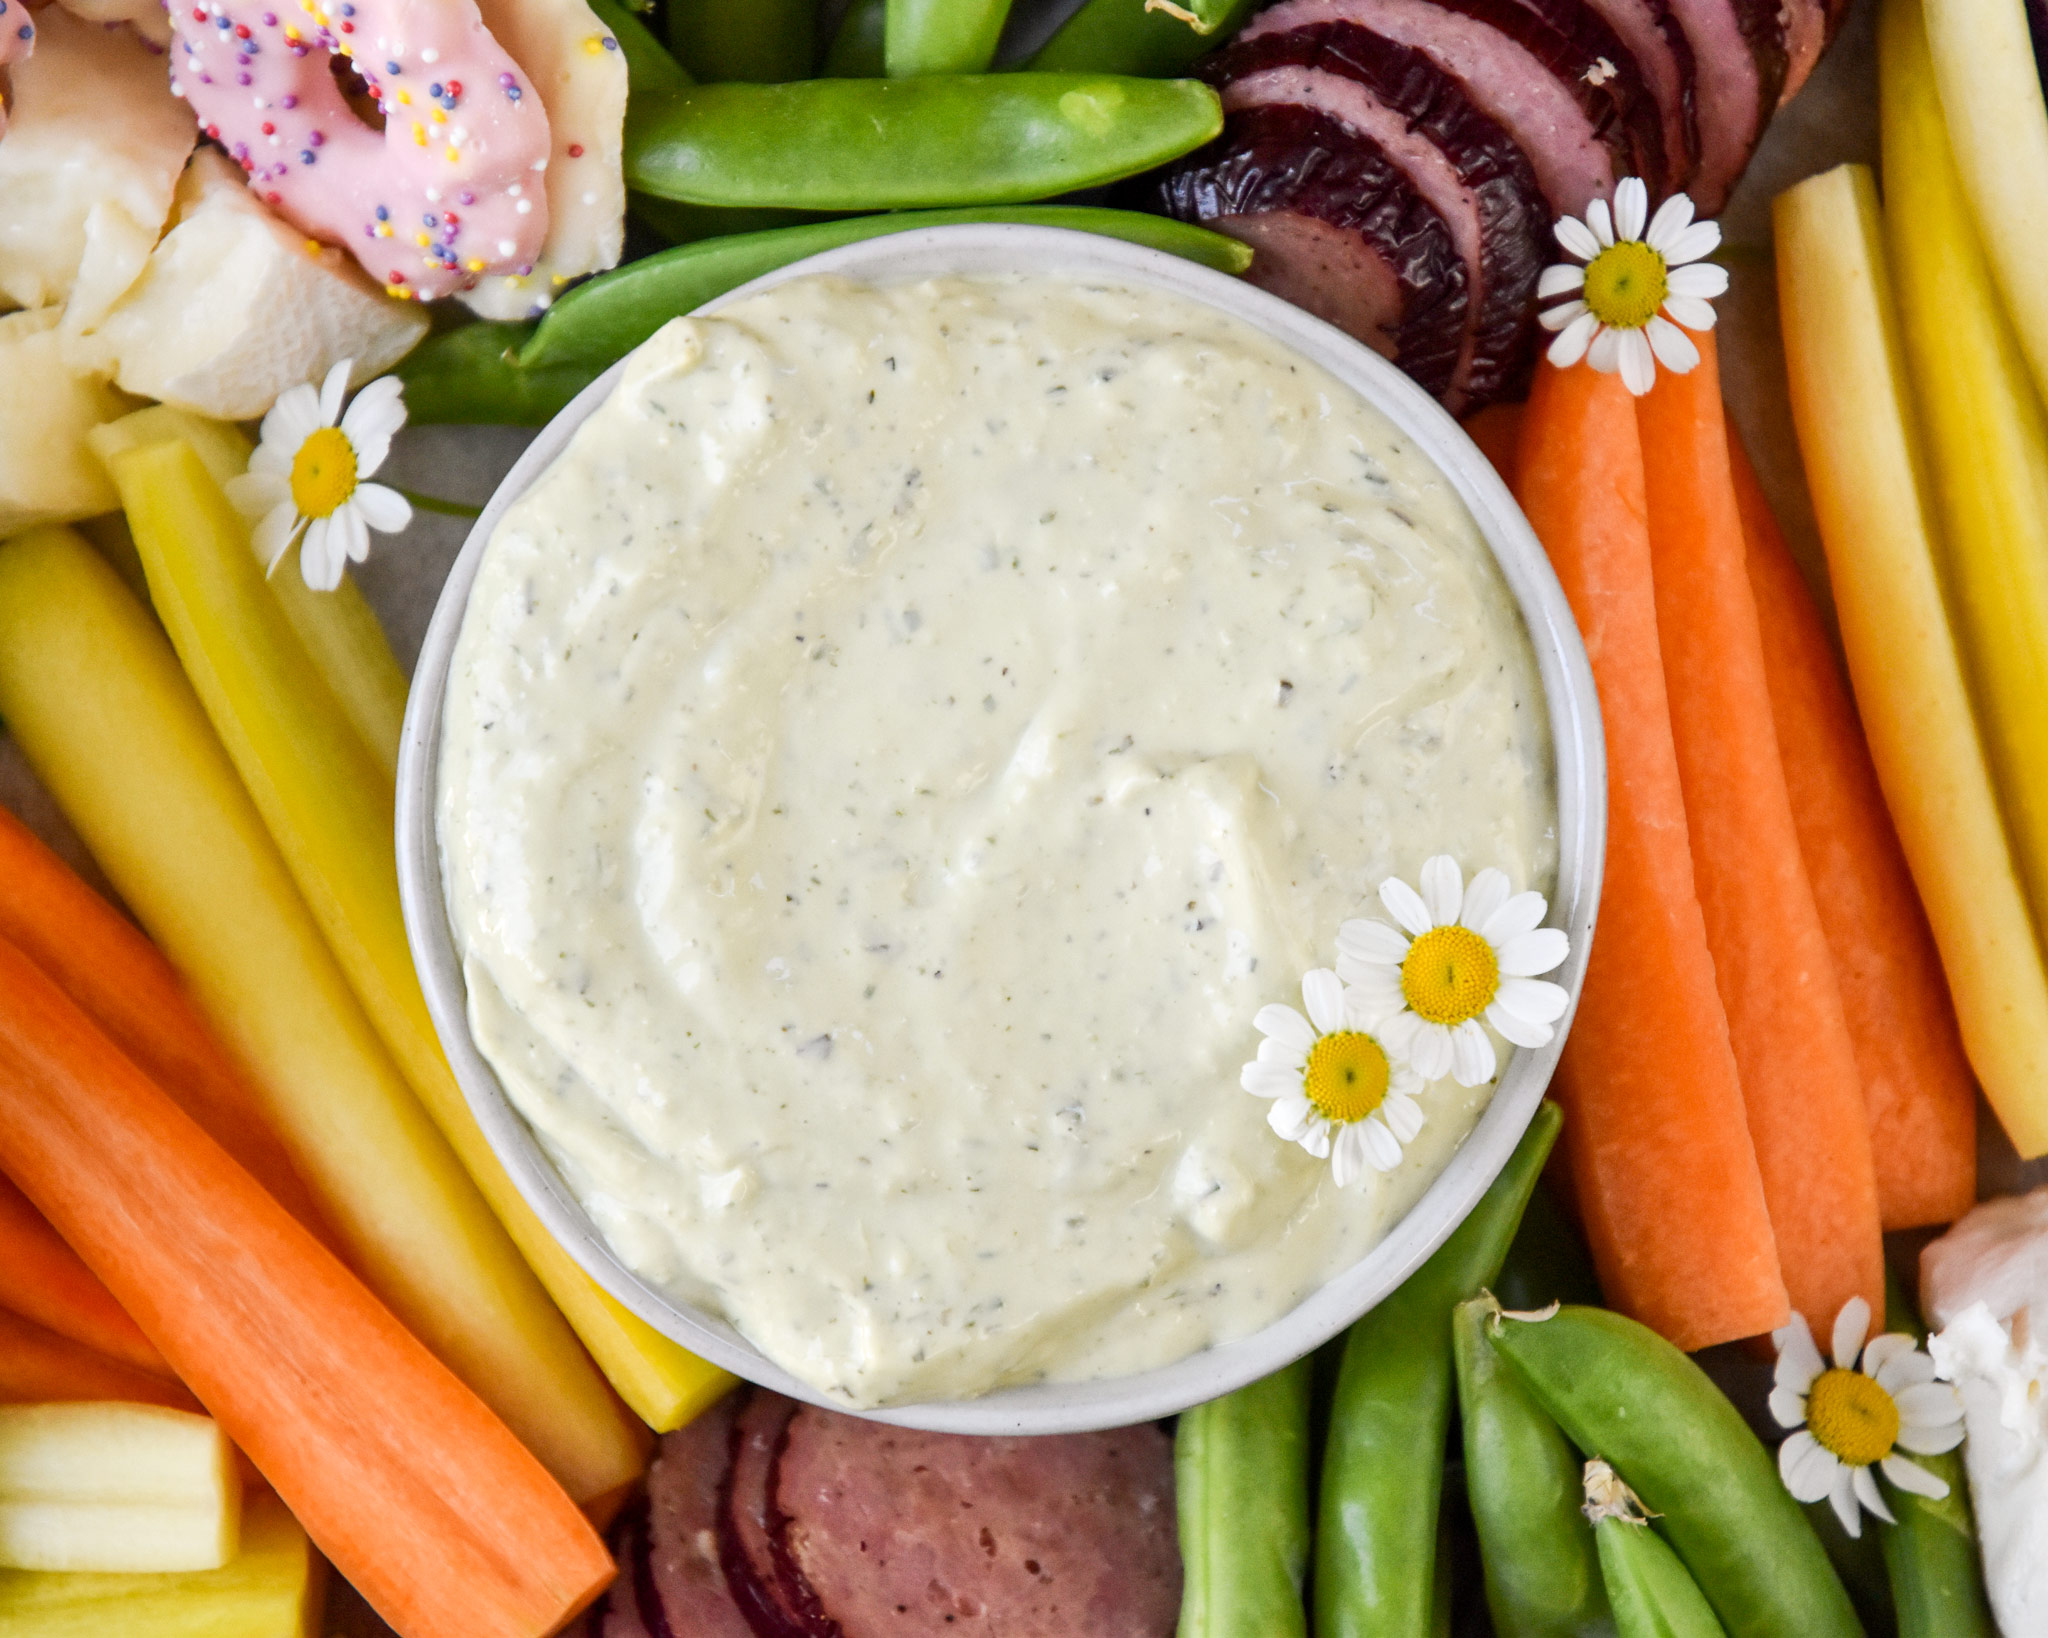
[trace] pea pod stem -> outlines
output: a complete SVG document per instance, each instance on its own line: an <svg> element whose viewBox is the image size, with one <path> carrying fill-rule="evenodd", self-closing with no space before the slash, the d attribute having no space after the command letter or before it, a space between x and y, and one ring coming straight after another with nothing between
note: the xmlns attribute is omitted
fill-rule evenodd
<svg viewBox="0 0 2048 1638"><path fill-rule="evenodd" d="M522 369L564 366L601 370L646 339L668 321L760 275L821 251L869 238L926 227L974 223L1007 222L1097 232L1174 253L1226 272L1242 272L1251 254L1238 241L1149 214L1079 206L1040 206L993 210L958 210L892 214L822 222L706 241L655 254L579 286L558 301L517 354Z"/></svg>
<svg viewBox="0 0 2048 1638"><path fill-rule="evenodd" d="M628 125L625 160L628 184L643 192L699 204L851 211L1019 203L1106 184L1157 166L1211 139L1221 128L1220 101L1209 87L1193 82L1105 76L1020 73L993 75L937 75L905 80L821 79L788 85L707 85L688 89Z"/></svg>
<svg viewBox="0 0 2048 1638"><path fill-rule="evenodd" d="M1146 5L1146 0L1086 0L1031 59L1027 67L1044 72L1091 72L1163 77L1177 76L1204 55L1226 42L1255 7L1256 0L1229 0L1184 8L1210 24L1206 31L1171 11Z"/></svg>
<svg viewBox="0 0 2048 1638"><path fill-rule="evenodd" d="M1676 1554L1652 1528L1638 1500L1607 1463L1595 1457L1584 1468L1585 1513L1592 1522L1602 1574L1619 1638L1726 1638L1725 1631L1702 1592Z"/></svg>
<svg viewBox="0 0 2048 1638"><path fill-rule="evenodd" d="M1313 1357L1181 1416L1174 1441L1179 1534L1185 1579L1177 1638L1307 1638L1303 1587L1310 1538L1308 1438Z"/></svg>
<svg viewBox="0 0 2048 1638"><path fill-rule="evenodd" d="M1861 1638L1862 1626L1812 1527L1780 1480L1775 1462L1730 1402L1696 1364L1645 1326L1605 1310L1567 1305L1545 1318L1504 1315L1488 1328L1489 1339L1578 1449L1606 1459L1649 1510L1663 1515L1663 1533L1700 1586L1731 1638Z"/></svg>
<svg viewBox="0 0 2048 1638"><path fill-rule="evenodd" d="M694 75L703 81L770 83L801 79L811 71L818 25L818 0L668 0L669 46Z"/></svg>
<svg viewBox="0 0 2048 1638"><path fill-rule="evenodd" d="M1344 1343L1319 1494L1313 1629L1317 1638L1424 1638L1433 1631L1434 1566L1453 1378L1451 1312L1496 1276L1561 1122L1555 1105L1542 1104L1506 1166L1460 1227L1400 1288L1353 1326Z"/></svg>
<svg viewBox="0 0 2048 1638"><path fill-rule="evenodd" d="M981 74L989 70L1011 8L1011 0L886 0L884 62L888 77L907 77L932 74Z"/></svg>

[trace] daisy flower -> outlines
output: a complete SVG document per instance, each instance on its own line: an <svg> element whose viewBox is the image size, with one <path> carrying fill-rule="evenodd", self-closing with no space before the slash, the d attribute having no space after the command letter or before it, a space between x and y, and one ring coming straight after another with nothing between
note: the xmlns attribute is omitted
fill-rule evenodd
<svg viewBox="0 0 2048 1638"><path fill-rule="evenodd" d="M1297 1143L1315 1158L1330 1158L1336 1186L1349 1188L1367 1166L1385 1173L1399 1164L1403 1145L1415 1139L1425 1121L1416 1097L1424 1083L1374 1032L1372 1016L1329 968L1307 972L1301 989L1307 1016L1284 1004L1268 1004L1255 1015L1254 1026L1265 1036L1255 1060L1244 1065L1239 1082L1245 1091L1272 1101L1267 1123L1283 1140Z"/></svg>
<svg viewBox="0 0 2048 1638"><path fill-rule="evenodd" d="M300 568L307 586L324 592L338 587L346 561L366 559L369 528L392 534L409 526L411 504L393 488L363 481L376 472L406 417L400 380L383 376L363 388L342 414L352 359L334 365L318 391L310 384L295 385L280 396L262 422L259 444L244 474L229 481L228 494L238 510L253 521L252 544L270 572L301 534Z"/></svg>
<svg viewBox="0 0 2048 1638"><path fill-rule="evenodd" d="M1953 1449L1964 1437L1962 1404L1953 1385L1935 1380L1935 1365L1907 1334L1885 1333L1865 1343L1872 1313L1866 1300L1858 1296L1843 1305L1833 1327L1831 1368L1819 1352L1805 1318L1796 1312L1772 1337L1779 1351L1769 1409L1781 1426L1795 1430L1779 1447L1779 1467L1785 1487L1803 1504L1827 1498L1850 1537L1860 1535L1860 1505L1887 1523L1895 1522L1871 1471L1876 1465L1898 1489L1937 1499L1948 1495L1947 1483L1899 1453L1937 1454Z"/></svg>
<svg viewBox="0 0 2048 1638"><path fill-rule="evenodd" d="M1684 330L1710 331L1717 319L1710 301L1726 292L1729 281L1725 268L1700 262L1720 245L1720 230L1714 222L1693 222L1694 205L1684 193L1671 195L1648 222L1648 191L1642 179L1629 177L1617 184L1611 213L1606 200L1593 200L1583 220L1565 215L1553 228L1560 246L1576 261L1547 267L1539 279L1538 299L1573 298L1538 315L1545 328L1560 332L1547 353L1552 364L1565 369L1584 358L1604 374L1619 371L1631 394L1649 392L1659 363L1677 375L1689 372L1699 361L1699 351Z"/></svg>
<svg viewBox="0 0 2048 1638"><path fill-rule="evenodd" d="M1569 1001L1565 989L1535 976L1555 969L1570 954L1567 934L1541 926L1548 904L1538 892L1512 894L1508 878L1499 869L1482 869L1466 887L1458 863L1441 854L1423 864L1420 893L1396 877L1381 883L1378 896L1400 927L1368 919L1346 921L1339 930L1337 972L1360 993L1367 1011L1383 1018L1379 1037L1429 1081L1450 1073L1462 1086L1477 1086L1492 1078L1498 1065L1495 1050L1480 1019L1515 1046L1538 1047L1549 1043Z"/></svg>

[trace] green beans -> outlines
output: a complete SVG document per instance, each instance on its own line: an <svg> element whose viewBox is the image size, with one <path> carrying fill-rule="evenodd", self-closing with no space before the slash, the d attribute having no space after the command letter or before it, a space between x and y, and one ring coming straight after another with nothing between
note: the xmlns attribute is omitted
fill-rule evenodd
<svg viewBox="0 0 2048 1638"><path fill-rule="evenodd" d="M1433 1629L1434 1566L1452 1386L1451 1310L1495 1276L1560 1125L1559 1111L1548 1102L1540 1108L1506 1167L1459 1228L1402 1286L1352 1327L1344 1345L1322 1475L1315 1551L1314 1630L1318 1638L1425 1638Z"/></svg>
<svg viewBox="0 0 2048 1638"><path fill-rule="evenodd" d="M1700 1589L1672 1549L1652 1530L1637 1499L1607 1463L1596 1458L1586 1463L1583 1482L1587 1516L1594 1521L1598 1557L1619 1638L1726 1638L1725 1631Z"/></svg>
<svg viewBox="0 0 2048 1638"><path fill-rule="evenodd" d="M818 0L668 0L669 46L698 79L708 82L777 82L801 79L810 72L817 44Z"/></svg>
<svg viewBox="0 0 2048 1638"><path fill-rule="evenodd" d="M1555 1301L1599 1306L1600 1293L1591 1260L1578 1233L1547 1183L1538 1183L1493 1290L1502 1307L1512 1310L1535 1310Z"/></svg>
<svg viewBox="0 0 2048 1638"><path fill-rule="evenodd" d="M1077 75L1006 74L891 80L817 80L789 85L715 85L690 88L628 125L625 160L628 185L648 193L703 204L849 211L1017 203L1100 185L1152 168L1209 140L1221 127L1220 103L1211 88L1192 82Z"/></svg>
<svg viewBox="0 0 2048 1638"><path fill-rule="evenodd" d="M1031 59L1028 68L1049 72L1092 72L1164 77L1178 75L1202 56L1226 42L1252 10L1257 0L1201 0L1186 9L1196 16L1201 28L1166 9L1148 9L1146 0L1087 0Z"/></svg>
<svg viewBox="0 0 2048 1638"><path fill-rule="evenodd" d="M886 0L885 59L887 75L894 77L940 74L982 74L990 67L1011 7L1011 0Z"/></svg>
<svg viewBox="0 0 2048 1638"><path fill-rule="evenodd" d="M885 36L887 0L852 0L845 13L825 55L821 70L823 76L838 78L875 78L885 74Z"/></svg>
<svg viewBox="0 0 2048 1638"><path fill-rule="evenodd" d="M1733 1638L1860 1638L1862 1628L1814 1532L1778 1477L1776 1464L1734 1407L1692 1361L1649 1329L1614 1313L1569 1305L1540 1322L1504 1316L1489 1329L1490 1340L1580 1450L1607 1459L1647 1507L1663 1515L1662 1529Z"/></svg>
<svg viewBox="0 0 2048 1638"><path fill-rule="evenodd" d="M1468 1501L1482 1551L1487 1601L1497 1638L1572 1638L1602 1630L1609 1613L1592 1528L1582 1510L1582 1460L1553 1420L1537 1405L1514 1372L1487 1342L1484 1332L1496 1305L1484 1297L1461 1304L1454 1313L1453 1338Z"/></svg>
<svg viewBox="0 0 2048 1638"><path fill-rule="evenodd" d="M409 420L419 424L457 424L544 425L600 373L600 368L572 365L541 369L526 368L517 361L516 350L532 332L528 324L476 323L434 335L405 358L394 371L405 384Z"/></svg>
<svg viewBox="0 0 2048 1638"><path fill-rule="evenodd" d="M557 301L519 355L523 367L574 365L599 370L625 354L669 320L761 274L834 246L915 228L967 222L1015 222L1096 232L1179 254L1231 273L1248 266L1250 252L1237 241L1147 214L1086 207L1039 206L995 211L938 211L855 218L706 241L655 254L579 286Z"/></svg>
<svg viewBox="0 0 2048 1638"><path fill-rule="evenodd" d="M1308 1425L1313 1358L1305 1358L1286 1370L1181 1415L1175 1436L1175 1466L1179 1536L1185 1579L1177 1638L1305 1638L1307 1627L1303 1590L1309 1543Z"/></svg>

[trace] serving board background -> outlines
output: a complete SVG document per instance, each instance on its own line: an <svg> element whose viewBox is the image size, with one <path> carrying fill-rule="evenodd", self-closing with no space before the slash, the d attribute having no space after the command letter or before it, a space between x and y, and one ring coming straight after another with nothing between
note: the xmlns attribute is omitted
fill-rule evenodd
<svg viewBox="0 0 2048 1638"><path fill-rule="evenodd" d="M1731 271L1731 293L1719 304L1721 363L1729 405L1808 579L1826 601L1826 580L1811 505L1801 476L1786 390L1776 302L1770 226L1771 200L1782 188L1850 160L1875 164L1878 146L1872 6L1862 0L1797 100L1779 113L1723 217L1723 259ZM402 537L373 536L371 560L353 570L408 670L416 657L444 579L469 530L467 520L420 512ZM482 506L534 434L515 428L412 427L400 433L382 478L416 491ZM0 803L15 811L113 897L77 838L0 729ZM1980 1194L2018 1192L2048 1182L2048 1162L2020 1163L1987 1109L1980 1106ZM337 1583L329 1603L328 1638L394 1638L345 1583ZM1768 1376L1748 1357L1724 1349L1712 1363L1718 1376L1755 1419L1761 1417ZM1005 46L1026 51L1074 7L1075 0L1021 0ZM1917 1244L1893 1247L1911 1256Z"/></svg>

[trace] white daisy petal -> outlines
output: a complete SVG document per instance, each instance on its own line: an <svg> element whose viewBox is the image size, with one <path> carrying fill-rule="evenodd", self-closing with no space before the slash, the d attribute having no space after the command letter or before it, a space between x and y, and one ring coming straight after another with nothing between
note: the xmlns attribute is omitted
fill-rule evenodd
<svg viewBox="0 0 2048 1638"><path fill-rule="evenodd" d="M1389 1088L1389 1095L1415 1100L1426 1090L1427 1083L1412 1065L1396 1057L1392 1069Z"/></svg>
<svg viewBox="0 0 2048 1638"><path fill-rule="evenodd" d="M1720 247L1722 235L1718 224L1711 221L1693 223L1677 236L1668 247L1660 247L1668 266L1675 268L1690 263L1697 262Z"/></svg>
<svg viewBox="0 0 2048 1638"><path fill-rule="evenodd" d="M1383 1172L1393 1171L1398 1165L1401 1157L1401 1144L1376 1114L1359 1124L1368 1160L1376 1170Z"/></svg>
<svg viewBox="0 0 2048 1638"><path fill-rule="evenodd" d="M1348 957L1357 962L1378 964L1398 968L1408 953L1410 938L1378 919L1361 919L1347 920L1339 926L1337 942L1340 957Z"/></svg>
<svg viewBox="0 0 2048 1638"><path fill-rule="evenodd" d="M293 504L288 499L267 513L253 528L251 538L252 545L267 574L273 570L289 549L296 533L303 523Z"/></svg>
<svg viewBox="0 0 2048 1638"><path fill-rule="evenodd" d="M1573 264L1550 264L1539 276L1537 291L1538 300L1551 300L1558 296L1583 289L1585 278L1584 267Z"/></svg>
<svg viewBox="0 0 2048 1638"><path fill-rule="evenodd" d="M1540 324L1545 328L1554 332L1563 330L1590 312L1588 304L1582 300L1573 300L1540 311L1537 316Z"/></svg>
<svg viewBox="0 0 2048 1638"><path fill-rule="evenodd" d="M1881 1494L1874 1475L1868 1465L1851 1469L1854 1496L1863 1507L1887 1524L1893 1524L1897 1522Z"/></svg>
<svg viewBox="0 0 2048 1638"><path fill-rule="evenodd" d="M1529 978L1551 971L1563 963L1570 953L1569 938L1561 929L1539 928L1499 941L1496 947L1501 973L1508 977Z"/></svg>
<svg viewBox="0 0 2048 1638"><path fill-rule="evenodd" d="M1595 199L1589 203L1585 216L1586 225L1602 248L1610 247L1616 242L1610 207L1604 199Z"/></svg>
<svg viewBox="0 0 2048 1638"><path fill-rule="evenodd" d="M1894 1454L1881 1459L1880 1466L1886 1478L1901 1491L1937 1500L1946 1498L1950 1488L1945 1481L1914 1462Z"/></svg>
<svg viewBox="0 0 2048 1638"><path fill-rule="evenodd" d="M1305 1068L1307 1054L1288 1041L1268 1036L1261 1041L1256 1057L1258 1062L1283 1066L1298 1074Z"/></svg>
<svg viewBox="0 0 2048 1638"><path fill-rule="evenodd" d="M1262 1034L1282 1043L1291 1051L1298 1052L1304 1061L1315 1044L1317 1034L1307 1019L1293 1008L1282 1004L1272 1003L1261 1007L1253 1019L1253 1025Z"/></svg>
<svg viewBox="0 0 2048 1638"><path fill-rule="evenodd" d="M1569 1004L1569 994L1563 987L1546 980L1512 977L1502 980L1494 1000L1505 1010L1530 1023L1553 1024L1562 1017Z"/></svg>
<svg viewBox="0 0 2048 1638"><path fill-rule="evenodd" d="M1384 1122L1394 1138L1403 1144L1412 1142L1426 1123L1424 1112L1413 1097L1390 1093L1377 1113L1378 1118Z"/></svg>
<svg viewBox="0 0 2048 1638"><path fill-rule="evenodd" d="M1951 1450L1961 1443L1965 1433L1965 1425L1960 1419L1950 1423L1933 1426L1922 1426L1902 1423L1896 1442L1899 1449L1920 1455L1935 1455Z"/></svg>
<svg viewBox="0 0 2048 1638"><path fill-rule="evenodd" d="M1963 1409L1959 1393L1952 1383L1933 1381L1907 1387L1892 1395L1900 1413L1902 1432L1907 1428L1932 1432L1961 1422Z"/></svg>
<svg viewBox="0 0 2048 1638"><path fill-rule="evenodd" d="M1826 1366L1803 1314L1794 1311L1786 1325L1773 1332L1772 1339L1778 1351L1774 1379L1778 1385L1788 1388L1803 1399Z"/></svg>
<svg viewBox="0 0 2048 1638"><path fill-rule="evenodd" d="M1278 1065L1254 1061L1243 1066L1240 1075L1240 1087L1253 1096L1269 1099L1300 1094L1303 1083L1300 1069L1289 1070Z"/></svg>
<svg viewBox="0 0 2048 1638"><path fill-rule="evenodd" d="M1713 263L1695 263L1690 265L1672 268L1667 275L1667 293L1699 300L1710 301L1724 295L1729 287L1729 275L1726 267Z"/></svg>
<svg viewBox="0 0 2048 1638"><path fill-rule="evenodd" d="M1488 867L1478 872L1466 887L1458 919L1459 924L1474 931L1481 931L1512 895L1511 885L1505 873L1496 868Z"/></svg>
<svg viewBox="0 0 2048 1638"><path fill-rule="evenodd" d="M225 487L227 497L243 517L253 520L262 517L275 507L290 500L289 482L275 473L252 471L230 477Z"/></svg>
<svg viewBox="0 0 2048 1638"><path fill-rule="evenodd" d="M1593 338L1592 343L1587 352L1587 362L1596 371L1607 374L1614 374L1620 367L1620 345L1623 332L1610 328L1602 328Z"/></svg>
<svg viewBox="0 0 2048 1638"><path fill-rule="evenodd" d="M1644 236L1645 242L1664 254L1690 224L1694 215L1694 204L1686 194L1678 193L1667 198L1654 215Z"/></svg>
<svg viewBox="0 0 2048 1638"><path fill-rule="evenodd" d="M1497 1066L1497 1056L1491 1040L1477 1021L1468 1019L1451 1031L1453 1047L1452 1077L1462 1086L1472 1087L1484 1084L1494 1076Z"/></svg>
<svg viewBox="0 0 2048 1638"><path fill-rule="evenodd" d="M1615 188L1613 207L1615 233L1618 240L1641 240L1648 218L1648 195L1646 185L1640 177L1623 177Z"/></svg>
<svg viewBox="0 0 2048 1638"><path fill-rule="evenodd" d="M1309 1021L1319 1036L1334 1032L1344 1027L1343 983L1332 969L1316 968L1303 975L1302 990L1304 1005Z"/></svg>
<svg viewBox="0 0 2048 1638"><path fill-rule="evenodd" d="M1316 1114L1305 1132L1296 1140L1305 1151L1317 1159L1329 1158L1332 1148L1332 1133L1328 1122Z"/></svg>
<svg viewBox="0 0 2048 1638"><path fill-rule="evenodd" d="M1566 216L1558 219L1554 225L1553 231L1558 244L1570 255L1583 262L1591 262L1598 254L1603 246L1585 222L1575 217Z"/></svg>
<svg viewBox="0 0 2048 1638"><path fill-rule="evenodd" d="M1860 1539L1861 1519L1856 1496L1855 1473L1859 1471L1838 1464L1832 1479L1827 1499L1846 1533L1853 1539Z"/></svg>
<svg viewBox="0 0 2048 1638"><path fill-rule="evenodd" d="M1462 872L1455 859L1445 854L1438 854L1425 861L1420 874L1420 895L1435 927L1451 925L1457 921L1463 898L1464 886Z"/></svg>
<svg viewBox="0 0 2048 1638"><path fill-rule="evenodd" d="M319 391L320 425L335 426L339 422L353 365L352 358L339 361L330 369Z"/></svg>
<svg viewBox="0 0 2048 1638"><path fill-rule="evenodd" d="M1656 360L1650 341L1642 329L1631 329L1619 333L1618 352L1619 369L1624 385L1632 395L1640 397L1648 393L1655 384Z"/></svg>
<svg viewBox="0 0 2048 1638"><path fill-rule="evenodd" d="M1795 1499L1803 1503L1817 1502L1828 1494L1841 1470L1840 1462L1809 1433L1803 1430L1792 1434L1779 1446L1779 1465L1782 1480Z"/></svg>
<svg viewBox="0 0 2048 1638"><path fill-rule="evenodd" d="M279 396L261 423L259 435L262 448L275 451L287 469L298 448L312 432L329 423L322 420L319 392L309 384L300 384L289 388Z"/></svg>
<svg viewBox="0 0 2048 1638"><path fill-rule="evenodd" d="M412 520L412 507L402 494L381 484L366 483L359 485L353 497L353 504L369 528L388 535L406 530Z"/></svg>
<svg viewBox="0 0 2048 1638"><path fill-rule="evenodd" d="M1552 343L1546 355L1550 363L1560 369L1571 368L1585 358L1591 344L1601 333L1600 320L1588 310L1579 314Z"/></svg>
<svg viewBox="0 0 2048 1638"><path fill-rule="evenodd" d="M1843 1305L1835 1320L1832 1333L1832 1353L1834 1364L1841 1369L1853 1369L1868 1334L1871 1312L1869 1302L1859 1295L1851 1297Z"/></svg>
<svg viewBox="0 0 2048 1638"><path fill-rule="evenodd" d="M311 520L301 541L299 564L302 577L310 589L329 592L339 585L345 562L346 542L335 528L333 517Z"/></svg>
<svg viewBox="0 0 2048 1638"><path fill-rule="evenodd" d="M1345 1010L1348 1027L1370 1032L1390 1014L1400 1010L1406 1002L1398 971L1382 967L1367 967L1349 979L1345 995Z"/></svg>
<svg viewBox="0 0 2048 1638"><path fill-rule="evenodd" d="M1547 902L1542 894L1530 891L1511 896L1483 925L1475 929L1490 943L1497 947L1504 946L1516 938L1539 927L1547 913Z"/></svg>
<svg viewBox="0 0 2048 1638"><path fill-rule="evenodd" d="M1699 364L1700 352L1686 332L1668 318L1660 314L1651 318L1643 333L1647 345L1657 362L1674 374L1687 374Z"/></svg>
<svg viewBox="0 0 2048 1638"><path fill-rule="evenodd" d="M1863 1368L1873 1374L1880 1385L1895 1396L1908 1388L1935 1380L1935 1367L1931 1358L1906 1339L1908 1347L1893 1354L1880 1354L1878 1362L1873 1370L1871 1356L1887 1338L1879 1338L1866 1347Z"/></svg>
<svg viewBox="0 0 2048 1638"><path fill-rule="evenodd" d="M1333 1182L1340 1189L1348 1188L1361 1176L1367 1161L1367 1141L1363 1122L1352 1122L1343 1127L1336 1135L1331 1154Z"/></svg>
<svg viewBox="0 0 2048 1638"><path fill-rule="evenodd" d="M382 463L392 438L405 424L407 414L403 401L403 386L398 377L387 375L374 380L358 393L342 419L341 428L357 451L359 476L368 477Z"/></svg>
<svg viewBox="0 0 2048 1638"><path fill-rule="evenodd" d="M1397 878L1389 878L1380 885L1379 896L1384 907L1394 916L1397 923L1411 934L1418 937L1432 928L1428 909L1421 896L1405 882Z"/></svg>
<svg viewBox="0 0 2048 1638"><path fill-rule="evenodd" d="M1411 1037L1405 1044L1405 1053L1416 1070L1426 1081L1439 1080L1451 1072L1454 1060L1454 1047L1451 1031L1444 1026L1417 1019ZM1413 1013L1398 1015L1382 1027L1382 1039L1388 1038L1403 1018L1415 1018Z"/></svg>
<svg viewBox="0 0 2048 1638"><path fill-rule="evenodd" d="M369 546L368 531L360 510L351 500L338 508L331 518L332 532L338 534L348 560L358 562L366 560Z"/></svg>
<svg viewBox="0 0 2048 1638"><path fill-rule="evenodd" d="M296 447L289 451L275 441L259 441L249 460L248 471L284 479L288 482Z"/></svg>
<svg viewBox="0 0 2048 1638"><path fill-rule="evenodd" d="M1306 1097L1296 1096L1282 1098L1274 1102L1268 1113L1267 1120L1271 1129L1286 1142L1299 1142L1318 1118L1316 1110Z"/></svg>
<svg viewBox="0 0 2048 1638"><path fill-rule="evenodd" d="M1799 1428L1805 1423L1806 1407L1804 1395L1784 1385L1773 1386L1767 1402L1772 1415L1779 1426L1789 1429Z"/></svg>
<svg viewBox="0 0 2048 1638"><path fill-rule="evenodd" d="M1518 1047L1534 1049L1549 1044L1556 1031L1548 1024L1521 1017L1497 1000L1487 1006L1483 1015L1486 1023L1511 1044Z"/></svg>
<svg viewBox="0 0 2048 1638"><path fill-rule="evenodd" d="M1715 311L1709 303L1699 298L1674 293L1668 295L1662 309L1663 317L1674 324L1695 332L1702 333L1713 329L1716 321Z"/></svg>

